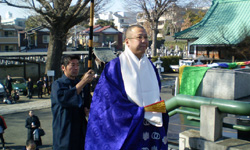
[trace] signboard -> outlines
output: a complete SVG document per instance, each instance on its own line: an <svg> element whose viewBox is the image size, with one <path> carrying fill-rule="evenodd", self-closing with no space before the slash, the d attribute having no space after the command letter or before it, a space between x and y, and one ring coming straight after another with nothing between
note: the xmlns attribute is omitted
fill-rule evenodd
<svg viewBox="0 0 250 150"><path fill-rule="evenodd" d="M47 76L55 76L55 71L53 70L48 70L47 72Z"/></svg>

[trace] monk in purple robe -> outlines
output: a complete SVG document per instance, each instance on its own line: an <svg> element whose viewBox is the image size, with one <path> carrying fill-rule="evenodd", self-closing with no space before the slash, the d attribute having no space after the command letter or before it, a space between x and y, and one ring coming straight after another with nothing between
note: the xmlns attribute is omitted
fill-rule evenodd
<svg viewBox="0 0 250 150"><path fill-rule="evenodd" d="M125 51L118 57L109 62L105 67L102 73L94 92L90 109L90 114L87 128L87 132L85 142L85 150L97 150L102 149L109 150L153 150L168 150L167 135L168 123L169 119L167 113L151 112L146 112L144 107L160 101L160 89L161 85L158 73L155 67L150 60L146 57L145 52L148 46L148 39L147 34L144 28L138 25L134 25L129 27L126 32Z"/></svg>

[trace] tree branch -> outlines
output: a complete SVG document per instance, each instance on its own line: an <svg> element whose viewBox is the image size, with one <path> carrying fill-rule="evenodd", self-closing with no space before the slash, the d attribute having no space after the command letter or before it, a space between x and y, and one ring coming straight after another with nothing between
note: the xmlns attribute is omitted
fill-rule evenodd
<svg viewBox="0 0 250 150"><path fill-rule="evenodd" d="M31 9L33 9L33 7L29 6L21 5L17 5L12 3L7 0L4 0L4 2L2 1L1 3L5 3L10 6L18 8Z"/></svg>

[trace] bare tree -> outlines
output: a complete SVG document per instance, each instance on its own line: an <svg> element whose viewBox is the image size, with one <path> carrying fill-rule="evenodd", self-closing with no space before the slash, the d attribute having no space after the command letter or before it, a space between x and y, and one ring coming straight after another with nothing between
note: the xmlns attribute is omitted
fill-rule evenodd
<svg viewBox="0 0 250 150"><path fill-rule="evenodd" d="M142 17L147 21L149 22L151 30L152 30L152 38L151 36L152 42L152 46L151 44L152 51L152 55L155 56L156 54L156 43L157 39L158 29L159 18L167 11L169 10L167 9L173 5L170 4L172 4L177 0L123 0L124 6L126 8L130 11L134 11L141 12L143 13ZM131 5L132 4L134 5Z"/></svg>
<svg viewBox="0 0 250 150"><path fill-rule="evenodd" d="M69 29L78 24L89 19L89 4L90 0L77 0L74 4L72 0L14 0L0 0L0 3L4 3L10 6L26 9L33 11L41 16L43 21L42 25L50 30L50 39L48 49L46 67L45 71L47 74L47 70L55 70L55 77L57 78L61 75L60 66L60 62L63 51L66 51L66 40ZM98 11L104 8L104 6L111 0L95 0L95 11Z"/></svg>

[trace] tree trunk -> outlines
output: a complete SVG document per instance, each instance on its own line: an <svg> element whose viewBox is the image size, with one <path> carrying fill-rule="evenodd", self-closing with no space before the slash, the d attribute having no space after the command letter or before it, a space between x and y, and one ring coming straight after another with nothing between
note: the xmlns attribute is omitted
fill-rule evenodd
<svg viewBox="0 0 250 150"><path fill-rule="evenodd" d="M45 73L47 74L47 71L50 70L54 70L55 72L55 79L59 78L62 74L61 67L61 60L63 51L66 51L66 36L67 32L63 30L58 29L58 26L56 30L56 28L52 28L51 30L50 37L50 41L49 43L47 56L46 67Z"/></svg>
<svg viewBox="0 0 250 150"><path fill-rule="evenodd" d="M157 50L156 52L157 46L157 41L158 27L158 22L156 22L154 27L152 31L152 43L151 47L152 51L152 56L157 56Z"/></svg>

